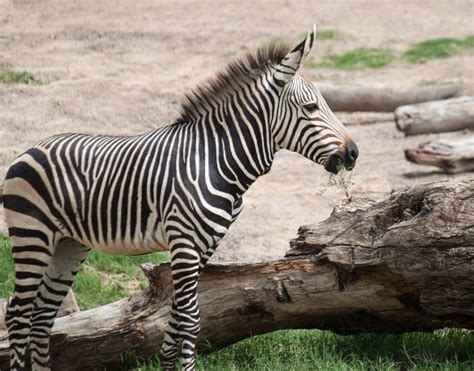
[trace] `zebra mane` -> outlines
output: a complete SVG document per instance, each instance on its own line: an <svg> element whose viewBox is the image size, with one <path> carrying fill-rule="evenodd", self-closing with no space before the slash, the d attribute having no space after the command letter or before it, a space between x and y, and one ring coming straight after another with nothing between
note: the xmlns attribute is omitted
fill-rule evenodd
<svg viewBox="0 0 474 371"><path fill-rule="evenodd" d="M180 109L180 116L176 122L188 122L199 117L204 113L209 111L209 106L214 106L224 101L234 93L238 88L262 75L271 67L280 63L291 49L287 44L273 44L266 47L263 47L254 52L249 53L240 58L231 61L227 66L205 81L186 93Z"/></svg>

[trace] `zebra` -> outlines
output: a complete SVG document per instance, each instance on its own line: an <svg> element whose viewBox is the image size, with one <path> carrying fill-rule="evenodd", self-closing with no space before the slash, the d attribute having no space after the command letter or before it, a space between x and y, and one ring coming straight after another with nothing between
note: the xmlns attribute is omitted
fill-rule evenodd
<svg viewBox="0 0 474 371"><path fill-rule="evenodd" d="M183 370L195 369L195 350L200 324L197 290L198 277L221 240L243 209L243 195L255 180L270 170L276 152L282 148L299 153L308 159L324 166L327 171L337 173L342 166L351 171L358 156L358 149L347 130L331 111L317 87L298 70L311 51L316 35L314 27L293 49L287 45L269 46L235 60L214 76L185 95L179 118L171 124L138 136L62 134L43 140L19 156L8 169L4 183L3 200L15 268L15 287L6 312L6 320L9 336L12 370L23 370L29 362L33 370L49 370L51 366L49 351L49 337L59 307L68 292L76 274L92 249L105 253L133 255L170 250L173 293L170 318L160 353L163 368L173 371L180 360Z"/></svg>

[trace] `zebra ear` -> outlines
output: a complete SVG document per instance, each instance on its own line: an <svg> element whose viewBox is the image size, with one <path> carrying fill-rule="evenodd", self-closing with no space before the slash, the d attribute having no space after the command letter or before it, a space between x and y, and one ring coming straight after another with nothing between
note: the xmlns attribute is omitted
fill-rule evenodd
<svg viewBox="0 0 474 371"><path fill-rule="evenodd" d="M308 32L308 34L305 39L292 49L283 59L280 64L276 66L276 70L274 74L274 78L278 85L282 86L294 76L294 75L308 55L313 45L316 35L316 27L314 24L313 30Z"/></svg>

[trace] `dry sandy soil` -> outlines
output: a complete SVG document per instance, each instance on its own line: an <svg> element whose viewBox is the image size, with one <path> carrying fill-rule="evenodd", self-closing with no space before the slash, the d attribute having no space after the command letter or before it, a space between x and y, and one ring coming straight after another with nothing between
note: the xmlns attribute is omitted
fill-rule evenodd
<svg viewBox="0 0 474 371"><path fill-rule="evenodd" d="M37 86L17 85L0 85L0 179L4 177L8 165L16 156L40 139L61 132L77 132L132 135L171 123L177 115L182 94L234 57L276 39L297 42L315 21L320 29L338 30L346 35L343 39L319 41L312 54L317 61L324 53L343 51L362 46L387 47L401 52L412 43L435 37L461 37L474 34L473 1L366 1L362 2L346 1L311 2L295 1L252 3L233 2L115 1L0 1L0 69L26 70L37 74L46 84ZM223 242L215 259L256 260L280 257L288 247L288 240L295 237L298 226L323 220L343 196L341 190L331 189L320 195L330 177L322 168L292 153L283 151L277 156L271 173L257 181L245 197L245 210ZM349 128L360 149L360 158L356 167L351 189L354 197L379 196L397 187L447 178L433 169L409 164L404 159L402 149L438 135L432 135L406 139L391 122L366 126L353 126ZM471 53L414 66L400 60L391 67L377 70L348 71L303 68L304 73L315 80L343 83L415 85L433 81L462 83L465 94L474 94L474 59ZM467 133L453 133L442 137L462 136Z"/></svg>

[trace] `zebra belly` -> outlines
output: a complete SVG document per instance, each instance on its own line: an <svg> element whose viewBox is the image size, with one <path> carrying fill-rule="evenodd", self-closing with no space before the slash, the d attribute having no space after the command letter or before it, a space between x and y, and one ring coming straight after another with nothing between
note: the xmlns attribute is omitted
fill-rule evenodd
<svg viewBox="0 0 474 371"><path fill-rule="evenodd" d="M134 238L127 237L104 240L99 238L91 241L80 241L86 246L96 251L108 254L117 255L138 255L162 251L166 251L169 249L167 239L164 232L163 224L161 222L155 224L155 228L147 230L143 235L141 234L134 236Z"/></svg>
<svg viewBox="0 0 474 371"><path fill-rule="evenodd" d="M164 251L168 251L168 246L164 244L144 244L136 245L132 247L127 244L119 244L114 244L100 245L88 246L92 249L99 252L108 254L113 255L141 255L155 252Z"/></svg>

